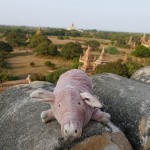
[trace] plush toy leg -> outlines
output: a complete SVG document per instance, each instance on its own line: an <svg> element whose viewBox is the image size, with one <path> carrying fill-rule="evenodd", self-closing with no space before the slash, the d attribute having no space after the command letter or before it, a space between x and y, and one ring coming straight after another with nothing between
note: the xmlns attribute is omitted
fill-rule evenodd
<svg viewBox="0 0 150 150"><path fill-rule="evenodd" d="M103 112L99 109L96 109L93 113L93 114L91 118L93 120L94 120L105 123L109 122L111 116L110 115L110 114Z"/></svg>
<svg viewBox="0 0 150 150"><path fill-rule="evenodd" d="M42 112L41 115L42 122L45 123L49 121L50 120L54 120L55 119L52 109L48 109L50 110L44 111Z"/></svg>

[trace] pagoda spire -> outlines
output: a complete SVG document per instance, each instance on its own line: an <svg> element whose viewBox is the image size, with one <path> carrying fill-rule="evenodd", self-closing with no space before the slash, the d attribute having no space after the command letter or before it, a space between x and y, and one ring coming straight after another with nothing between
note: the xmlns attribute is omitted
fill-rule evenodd
<svg viewBox="0 0 150 150"><path fill-rule="evenodd" d="M100 54L99 59L101 57L105 57L105 51L104 46Z"/></svg>
<svg viewBox="0 0 150 150"><path fill-rule="evenodd" d="M132 41L132 36L130 36L129 41L130 44Z"/></svg>
<svg viewBox="0 0 150 150"><path fill-rule="evenodd" d="M37 29L36 35L38 35L42 34L42 30L40 26L39 25L38 31Z"/></svg>
<svg viewBox="0 0 150 150"><path fill-rule="evenodd" d="M99 57L95 62L95 66L97 66L101 64L105 64L109 62L108 61L105 54L105 50L103 46L102 52L101 52Z"/></svg>
<svg viewBox="0 0 150 150"><path fill-rule="evenodd" d="M128 62L127 61L127 51L124 58L124 61Z"/></svg>
<svg viewBox="0 0 150 150"><path fill-rule="evenodd" d="M87 57L90 57L91 55L91 48L88 44L88 47L85 53L86 58Z"/></svg>
<svg viewBox="0 0 150 150"><path fill-rule="evenodd" d="M128 56L127 51L122 62L122 64L126 64L128 61Z"/></svg>

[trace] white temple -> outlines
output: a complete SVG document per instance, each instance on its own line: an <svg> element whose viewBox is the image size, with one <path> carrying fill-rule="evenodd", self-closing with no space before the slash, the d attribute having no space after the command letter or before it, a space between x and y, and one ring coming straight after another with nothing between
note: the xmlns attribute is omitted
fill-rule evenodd
<svg viewBox="0 0 150 150"><path fill-rule="evenodd" d="M66 29L69 31L74 30L78 31L83 32L81 29L77 29L73 23Z"/></svg>

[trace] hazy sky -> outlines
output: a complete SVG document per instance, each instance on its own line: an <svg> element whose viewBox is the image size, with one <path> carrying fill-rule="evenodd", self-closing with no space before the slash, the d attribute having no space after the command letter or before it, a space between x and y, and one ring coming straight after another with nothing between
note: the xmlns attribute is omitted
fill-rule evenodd
<svg viewBox="0 0 150 150"><path fill-rule="evenodd" d="M113 31L120 31L139 32L143 32L150 33L150 0L0 0L0 24L5 25L17 25L36 26L55 27L64 28L68 27L73 22L77 28L88 29L93 29Z"/></svg>

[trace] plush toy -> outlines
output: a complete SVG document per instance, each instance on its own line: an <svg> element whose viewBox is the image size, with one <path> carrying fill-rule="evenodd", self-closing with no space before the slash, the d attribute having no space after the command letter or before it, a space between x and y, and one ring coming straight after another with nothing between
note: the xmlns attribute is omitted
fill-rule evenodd
<svg viewBox="0 0 150 150"><path fill-rule="evenodd" d="M67 138L72 137L77 138L81 136L82 132L82 128L86 126L90 120L90 119L98 121L107 123L109 121L110 117L111 116L107 113L103 112L98 108L102 108L102 104L92 95L92 83L90 79L85 72L82 71L77 69L73 69L73 70L68 71L61 75L53 92L51 92L44 90L37 90L30 94L30 97L38 99L42 102L46 102L50 103L51 107L51 109L42 112L41 114L42 122L46 123L50 120L57 119L57 120L61 125L61 131L63 136Z"/></svg>

